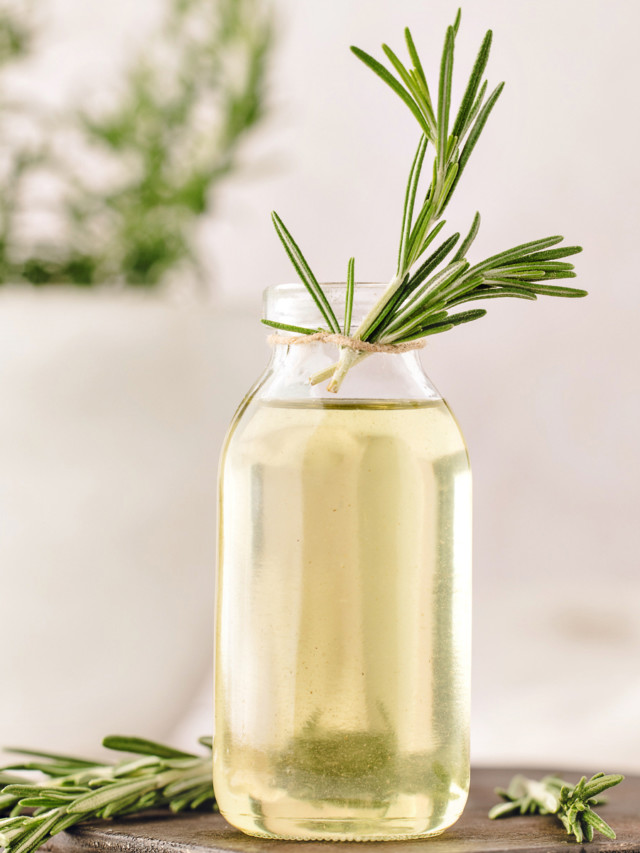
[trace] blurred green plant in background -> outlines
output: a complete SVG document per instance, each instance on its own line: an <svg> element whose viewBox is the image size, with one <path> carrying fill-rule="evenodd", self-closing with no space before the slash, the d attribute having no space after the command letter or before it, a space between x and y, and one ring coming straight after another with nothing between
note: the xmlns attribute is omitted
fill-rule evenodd
<svg viewBox="0 0 640 853"><path fill-rule="evenodd" d="M266 109L266 72L274 35L271 14L260 0L168 0L164 21L108 94L109 102L90 108L77 108L54 114L34 104L12 102L3 83L7 71L23 63L36 51L37 35L27 10L0 9L0 283L23 281L37 285L70 283L84 286L109 283L152 287L177 274L203 280L204 273L193 243L199 218L211 211L215 188L238 164L240 146L246 134L263 119ZM46 187L53 198L45 203L47 228L33 227L33 216L43 218L43 201L34 199L33 186Z"/></svg>

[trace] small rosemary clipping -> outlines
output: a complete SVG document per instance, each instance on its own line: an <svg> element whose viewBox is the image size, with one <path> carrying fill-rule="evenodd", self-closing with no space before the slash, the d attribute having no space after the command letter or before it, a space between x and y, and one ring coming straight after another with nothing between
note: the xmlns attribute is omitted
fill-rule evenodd
<svg viewBox="0 0 640 853"><path fill-rule="evenodd" d="M621 775L607 775L598 772L589 781L583 776L575 787L554 775L548 776L538 781L519 775L514 776L506 790L497 789L496 793L506 801L493 807L489 813L489 818L494 819L518 815L555 815L561 822L568 834L574 836L577 842L592 841L596 831L611 839L616 839L615 831L593 810L593 806L606 802L598 796L606 790L618 784L625 778Z"/></svg>
<svg viewBox="0 0 640 853"><path fill-rule="evenodd" d="M106 748L138 755L132 760L130 756L114 764L105 764L83 759L30 750L11 750L25 758L4 769L12 771L35 771L46 776L46 781L34 782L0 772L0 847L4 847L6 853L32 853L54 835L82 821L99 818L110 818L166 807L175 812L205 807L210 811L216 806L212 783L211 738L205 737L198 741L209 751L203 757L139 738L108 735L102 743Z"/></svg>
<svg viewBox="0 0 640 853"><path fill-rule="evenodd" d="M573 264L562 260L581 251L580 246L559 246L563 238L555 235L516 246L474 263L467 259L480 225L480 216L477 212L463 241L457 232L432 247L446 223L442 217L504 85L500 83L489 95L483 78L493 37L490 30L485 35L460 104L454 114L451 101L454 46L461 15L459 10L454 23L447 30L442 54L438 84L433 98L410 30L404 29L409 62L405 64L388 45L381 46L392 70L361 49L352 46L353 53L395 92L414 116L422 132L406 186L396 270L382 296L355 330L350 329L354 290L354 258L348 261L345 319L342 329L326 296L303 253L277 213L272 214L275 229L293 265L318 308L324 325L308 328L262 320L267 326L301 335L341 335L373 344L396 345L414 341L486 315L485 309L454 310L461 304L489 298L512 297L533 300L539 295L582 297L586 291L550 283L556 280L575 277ZM341 350L337 363L310 378L313 385L329 378L328 391L337 392L348 371L368 354L337 338ZM428 149L432 151L432 165L426 190L419 187Z"/></svg>

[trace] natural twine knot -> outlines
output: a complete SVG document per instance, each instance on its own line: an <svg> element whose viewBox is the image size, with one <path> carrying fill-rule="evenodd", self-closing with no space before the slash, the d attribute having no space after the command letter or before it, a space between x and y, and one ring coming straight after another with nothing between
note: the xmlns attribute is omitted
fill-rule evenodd
<svg viewBox="0 0 640 853"><path fill-rule="evenodd" d="M423 340L418 340L395 344L372 343L349 336L334 333L318 332L310 335L286 336L288 335L273 334L268 337L268 343L272 345L304 345L316 342L330 343L364 353L377 353L400 354L414 350L422 349L427 343Z"/></svg>

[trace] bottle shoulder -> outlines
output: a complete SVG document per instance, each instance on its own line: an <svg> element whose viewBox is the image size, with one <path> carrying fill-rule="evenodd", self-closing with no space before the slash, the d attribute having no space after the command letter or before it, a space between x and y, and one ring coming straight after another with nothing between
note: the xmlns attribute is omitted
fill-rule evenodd
<svg viewBox="0 0 640 853"><path fill-rule="evenodd" d="M319 458L330 459L336 456L354 458L366 448L380 447L386 454L394 446L402 459L407 453L418 458L438 458L463 455L467 457L467 447L456 420L443 399L429 401L364 399L317 400L263 399L251 399L232 424L225 449L225 457L250 460L289 461L293 458L307 458L311 452Z"/></svg>
<svg viewBox="0 0 640 853"><path fill-rule="evenodd" d="M322 400L328 405L333 401L340 405L340 401L373 400L429 402L442 401L442 396L424 371L420 361L415 353L406 353L399 355L376 353L369 355L350 370L337 393L330 392L328 382L335 366L336 350L333 346L318 344L306 346L275 347L270 364L252 390L255 397L264 400L297 400L301 401Z"/></svg>
<svg viewBox="0 0 640 853"><path fill-rule="evenodd" d="M296 442L306 442L311 433L339 443L355 434L404 441L415 447L435 441L440 442L440 452L466 452L466 445L460 427L445 400L425 373L415 353L400 355L374 354L353 369L337 393L328 392L326 381L313 382L313 376L327 367L335 356L335 347L319 346L277 347L266 370L240 404L227 435L225 451L232 445L257 443L273 445L280 441L283 453Z"/></svg>

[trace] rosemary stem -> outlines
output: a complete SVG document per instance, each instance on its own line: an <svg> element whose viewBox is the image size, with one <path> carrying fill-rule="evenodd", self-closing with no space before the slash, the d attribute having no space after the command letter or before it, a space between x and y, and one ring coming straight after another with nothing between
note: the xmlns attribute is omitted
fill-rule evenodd
<svg viewBox="0 0 640 853"><path fill-rule="evenodd" d="M311 376L309 381L312 386L331 378L338 368L339 361L338 361ZM358 358L351 363L351 368L361 361L368 357L372 353L366 352L356 352Z"/></svg>
<svg viewBox="0 0 640 853"><path fill-rule="evenodd" d="M384 292L362 321L353 335L354 338L361 339L379 316L381 312L399 288L404 278L405 271L401 270L392 278Z"/></svg>
<svg viewBox="0 0 640 853"><path fill-rule="evenodd" d="M361 340L377 319L382 311L401 285L405 274L403 270L393 277L383 293L361 322L352 337ZM341 349L339 358L328 386L327 390L333 393L337 393L349 370L362 360L364 354L345 347ZM321 374L317 374L311 378L312 384L316 384L316 378Z"/></svg>
<svg viewBox="0 0 640 853"><path fill-rule="evenodd" d="M322 370L317 372L310 377L309 381L312 386L320 383L325 380L330 378L333 374L338 366L338 362L336 362L328 367Z"/></svg>
<svg viewBox="0 0 640 853"><path fill-rule="evenodd" d="M327 387L328 392L337 393L349 370L353 367L360 361L363 354L344 346L341 350L339 359L332 377Z"/></svg>

